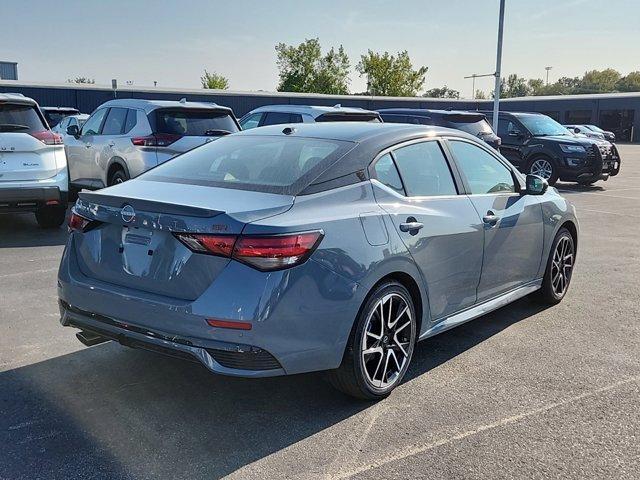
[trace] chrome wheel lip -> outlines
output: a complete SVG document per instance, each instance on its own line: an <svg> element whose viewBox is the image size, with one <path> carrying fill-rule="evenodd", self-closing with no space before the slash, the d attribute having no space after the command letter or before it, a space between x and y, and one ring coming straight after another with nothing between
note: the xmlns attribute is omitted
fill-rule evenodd
<svg viewBox="0 0 640 480"><path fill-rule="evenodd" d="M549 161L545 159L537 159L532 163L529 173L535 175L539 176L547 180L552 177L553 171L553 167Z"/></svg>
<svg viewBox="0 0 640 480"><path fill-rule="evenodd" d="M559 298L565 295L568 288L571 278L575 257L573 242L569 236L563 236L558 242L553 253L551 268L551 286L554 294Z"/></svg>
<svg viewBox="0 0 640 480"><path fill-rule="evenodd" d="M394 386L402 376L407 367L412 355L416 332L412 311L404 297L397 293L390 293L385 295L377 301L367 317L364 327L360 349L360 354L364 376L367 383L373 390L385 390Z"/></svg>

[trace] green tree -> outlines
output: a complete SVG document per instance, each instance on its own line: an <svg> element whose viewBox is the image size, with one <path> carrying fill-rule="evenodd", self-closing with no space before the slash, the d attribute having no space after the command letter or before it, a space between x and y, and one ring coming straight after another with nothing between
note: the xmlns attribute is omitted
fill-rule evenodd
<svg viewBox="0 0 640 480"><path fill-rule="evenodd" d="M441 88L434 88L426 91L423 95L424 97L437 98L451 98L460 99L460 92L456 90L448 88L445 84L445 86Z"/></svg>
<svg viewBox="0 0 640 480"><path fill-rule="evenodd" d="M424 66L414 70L407 51L400 52L395 56L385 52L381 54L369 50L367 54L361 56L361 60L356 67L361 76L367 76L367 89L370 95L393 96L415 96L425 83L425 77L428 67Z"/></svg>
<svg viewBox="0 0 640 480"><path fill-rule="evenodd" d="M613 69L609 68L601 71L593 70L586 72L580 81L576 93L606 93L615 91L616 85L621 78L621 74Z"/></svg>
<svg viewBox="0 0 640 480"><path fill-rule="evenodd" d="M332 48L323 56L319 38L306 40L297 46L293 46L280 43L275 47L277 54L277 62L280 80L277 89L278 91L333 94L348 94L350 61L341 44L337 50Z"/></svg>
<svg viewBox="0 0 640 480"><path fill-rule="evenodd" d="M501 82L500 97L503 98L522 97L531 94L531 89L526 79L515 74L510 74L506 80L502 77Z"/></svg>
<svg viewBox="0 0 640 480"><path fill-rule="evenodd" d="M616 83L616 90L623 92L635 92L640 91L640 71L634 71L623 77Z"/></svg>
<svg viewBox="0 0 640 480"><path fill-rule="evenodd" d="M77 77L73 79L70 78L66 81L69 83L93 84L95 84L95 80L91 78L85 77Z"/></svg>
<svg viewBox="0 0 640 480"><path fill-rule="evenodd" d="M485 92L481 90L477 89L476 89L474 97L476 99L487 99L487 96Z"/></svg>
<svg viewBox="0 0 640 480"><path fill-rule="evenodd" d="M542 93L538 93L543 91L546 86L543 80L541 79L530 79L527 81L527 85L529 89L529 94L532 95L539 95Z"/></svg>
<svg viewBox="0 0 640 480"><path fill-rule="evenodd" d="M229 83L228 79L222 75L218 74L215 72L208 72L205 68L204 75L200 77L202 88L207 89L211 89L224 90L228 89Z"/></svg>

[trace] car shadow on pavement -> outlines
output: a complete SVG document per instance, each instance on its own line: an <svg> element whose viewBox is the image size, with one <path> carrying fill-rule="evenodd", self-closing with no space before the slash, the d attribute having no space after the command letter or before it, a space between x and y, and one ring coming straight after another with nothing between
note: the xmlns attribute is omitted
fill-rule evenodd
<svg viewBox="0 0 640 480"><path fill-rule="evenodd" d="M576 183L558 183L554 186L562 193L571 193L594 192L599 192L606 191L605 185L599 184L584 185Z"/></svg>
<svg viewBox="0 0 640 480"><path fill-rule="evenodd" d="M45 229L39 228L33 213L27 214L12 214L0 215L0 248L12 248L42 246L56 246L65 244L68 234L65 224L59 228Z"/></svg>
<svg viewBox="0 0 640 480"><path fill-rule="evenodd" d="M136 478L219 478L328 428L370 407L373 403L354 400L328 387L320 373L268 379L240 379L213 375L199 365L142 351L128 349L111 342L0 373L0 443L3 447L0 464L0 478L104 478L113 479ZM407 380L414 379L518 322L539 312L541 308L525 299L510 306L419 344ZM402 394L402 389L393 394L389 401Z"/></svg>

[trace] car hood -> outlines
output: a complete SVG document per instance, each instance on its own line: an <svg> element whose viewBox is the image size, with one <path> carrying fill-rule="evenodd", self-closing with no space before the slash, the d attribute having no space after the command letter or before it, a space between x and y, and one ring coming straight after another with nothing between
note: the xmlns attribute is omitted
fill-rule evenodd
<svg viewBox="0 0 640 480"><path fill-rule="evenodd" d="M533 137L539 140L546 140L554 142L569 144L581 145L586 147L597 143L594 139L585 136L569 135L558 135L556 136L541 136Z"/></svg>

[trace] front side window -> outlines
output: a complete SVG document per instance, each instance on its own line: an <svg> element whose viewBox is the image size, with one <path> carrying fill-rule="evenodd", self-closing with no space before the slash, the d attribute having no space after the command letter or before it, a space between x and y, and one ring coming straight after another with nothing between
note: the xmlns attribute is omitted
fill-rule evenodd
<svg viewBox="0 0 640 480"><path fill-rule="evenodd" d="M437 141L427 141L399 148L393 152L394 157L405 187L408 196L431 196L456 195L457 191L448 164L440 146Z"/></svg>
<svg viewBox="0 0 640 480"><path fill-rule="evenodd" d="M120 135L123 131L125 121L127 115L128 109L124 108L111 108L106 118L102 131L102 135Z"/></svg>
<svg viewBox="0 0 640 480"><path fill-rule="evenodd" d="M107 111L106 107L95 112L87 121L83 127L82 131L82 135L98 135L100 130L101 125Z"/></svg>
<svg viewBox="0 0 640 480"><path fill-rule="evenodd" d="M259 124L263 114L261 113L257 113L250 115L241 121L240 125L243 130L246 130L258 127Z"/></svg>
<svg viewBox="0 0 640 480"><path fill-rule="evenodd" d="M459 166L468 183L472 194L511 193L515 192L514 180L510 170L495 157L480 147L467 142L455 141L450 142L452 151Z"/></svg>
<svg viewBox="0 0 640 480"><path fill-rule="evenodd" d="M394 162L390 154L386 154L379 158L374 167L377 180L398 193L403 195L405 194L401 179Z"/></svg>

